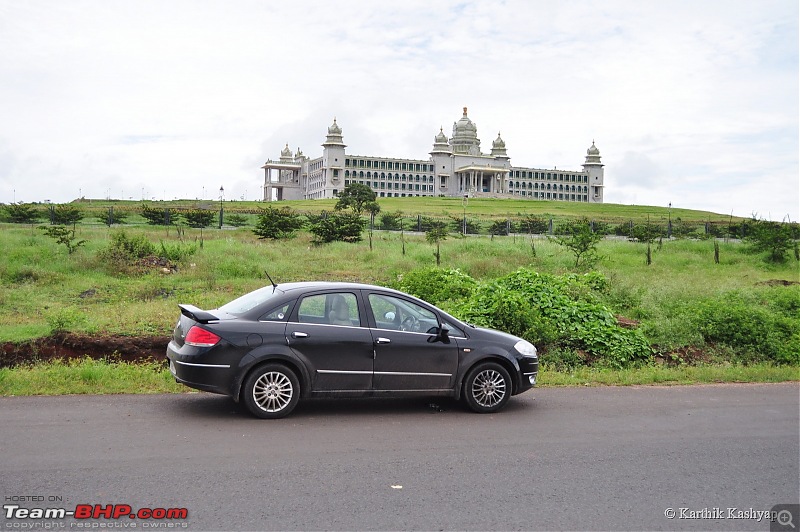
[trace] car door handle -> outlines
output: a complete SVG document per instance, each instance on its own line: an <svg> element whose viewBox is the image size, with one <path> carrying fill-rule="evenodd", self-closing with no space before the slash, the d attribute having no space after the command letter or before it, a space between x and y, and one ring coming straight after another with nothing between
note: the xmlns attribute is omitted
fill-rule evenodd
<svg viewBox="0 0 800 532"><path fill-rule="evenodd" d="M308 334L304 332L294 331L296 332L292 332L291 336L294 338L307 338L308 336Z"/></svg>
<svg viewBox="0 0 800 532"><path fill-rule="evenodd" d="M387 338L382 337L378 337L375 343L378 344L387 344L391 343L391 340Z"/></svg>

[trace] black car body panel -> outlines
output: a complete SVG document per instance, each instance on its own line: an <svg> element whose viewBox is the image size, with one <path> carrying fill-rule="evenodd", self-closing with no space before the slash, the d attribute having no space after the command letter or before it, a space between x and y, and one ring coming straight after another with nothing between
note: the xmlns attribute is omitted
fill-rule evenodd
<svg viewBox="0 0 800 532"><path fill-rule="evenodd" d="M314 282L310 283L291 283L259 289L217 309L206 311L190 305L180 305L181 314L166 351L170 368L177 381L194 388L230 396L238 402L243 396L248 377L267 365L277 364L296 377L299 390L284 382L299 397L330 396L423 395L460 397L465 389L478 390L478 382L467 386L464 382L476 366L490 362L505 369L510 380L508 396L533 388L538 371L538 360L534 347L514 336L497 331L472 327L421 300L395 290L363 284ZM525 356L515 347L526 343L529 350ZM502 377L502 370L488 373L492 377ZM259 389L246 392L257 394Z"/></svg>

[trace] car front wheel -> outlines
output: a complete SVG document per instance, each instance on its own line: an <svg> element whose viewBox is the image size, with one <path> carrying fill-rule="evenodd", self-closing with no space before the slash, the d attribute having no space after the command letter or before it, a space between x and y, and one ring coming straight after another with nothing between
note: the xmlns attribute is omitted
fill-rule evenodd
<svg viewBox="0 0 800 532"><path fill-rule="evenodd" d="M476 413L491 413L499 411L508 401L512 392L512 386L510 376L507 370L497 363L491 362L486 362L476 366L469 371L464 382L463 396L468 407Z"/></svg>
<svg viewBox="0 0 800 532"><path fill-rule="evenodd" d="M299 401L300 391L299 382L294 372L285 366L278 364L268 364L257 369L246 379L243 390L243 400L248 410L257 417L267 419L276 419L286 416L291 413Z"/></svg>

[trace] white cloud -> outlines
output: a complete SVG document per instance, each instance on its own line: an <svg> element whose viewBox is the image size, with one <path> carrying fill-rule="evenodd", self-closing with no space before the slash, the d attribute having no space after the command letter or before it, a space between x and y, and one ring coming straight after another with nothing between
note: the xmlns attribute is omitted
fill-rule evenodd
<svg viewBox="0 0 800 532"><path fill-rule="evenodd" d="M607 178L606 201L661 205L666 203L746 216L754 212L798 219L798 8L793 1L749 2L516 1L298 2L224 1L3 0L0 4L0 114L0 201L69 201L81 193L88 197L124 196L195 197L222 182L230 196L256 198L263 178L259 167L286 145L319 156L327 127L336 116L352 154L425 158L441 125L447 134L466 104L486 151L500 130L515 165L578 169L593 138L602 152Z"/></svg>

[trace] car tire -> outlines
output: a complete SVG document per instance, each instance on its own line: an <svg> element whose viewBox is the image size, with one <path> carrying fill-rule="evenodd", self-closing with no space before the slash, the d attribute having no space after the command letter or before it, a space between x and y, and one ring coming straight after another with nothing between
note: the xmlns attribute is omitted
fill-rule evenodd
<svg viewBox="0 0 800 532"><path fill-rule="evenodd" d="M499 364L494 362L484 362L474 367L467 373L463 386L463 397L468 407L476 413L490 413L497 412L505 406L512 394L512 384L510 376L507 370Z"/></svg>
<svg viewBox="0 0 800 532"><path fill-rule="evenodd" d="M281 364L272 363L259 367L250 374L245 381L242 393L242 400L248 411L257 417L265 419L275 419L285 417L293 411L299 401L300 393L299 380L293 371Z"/></svg>

